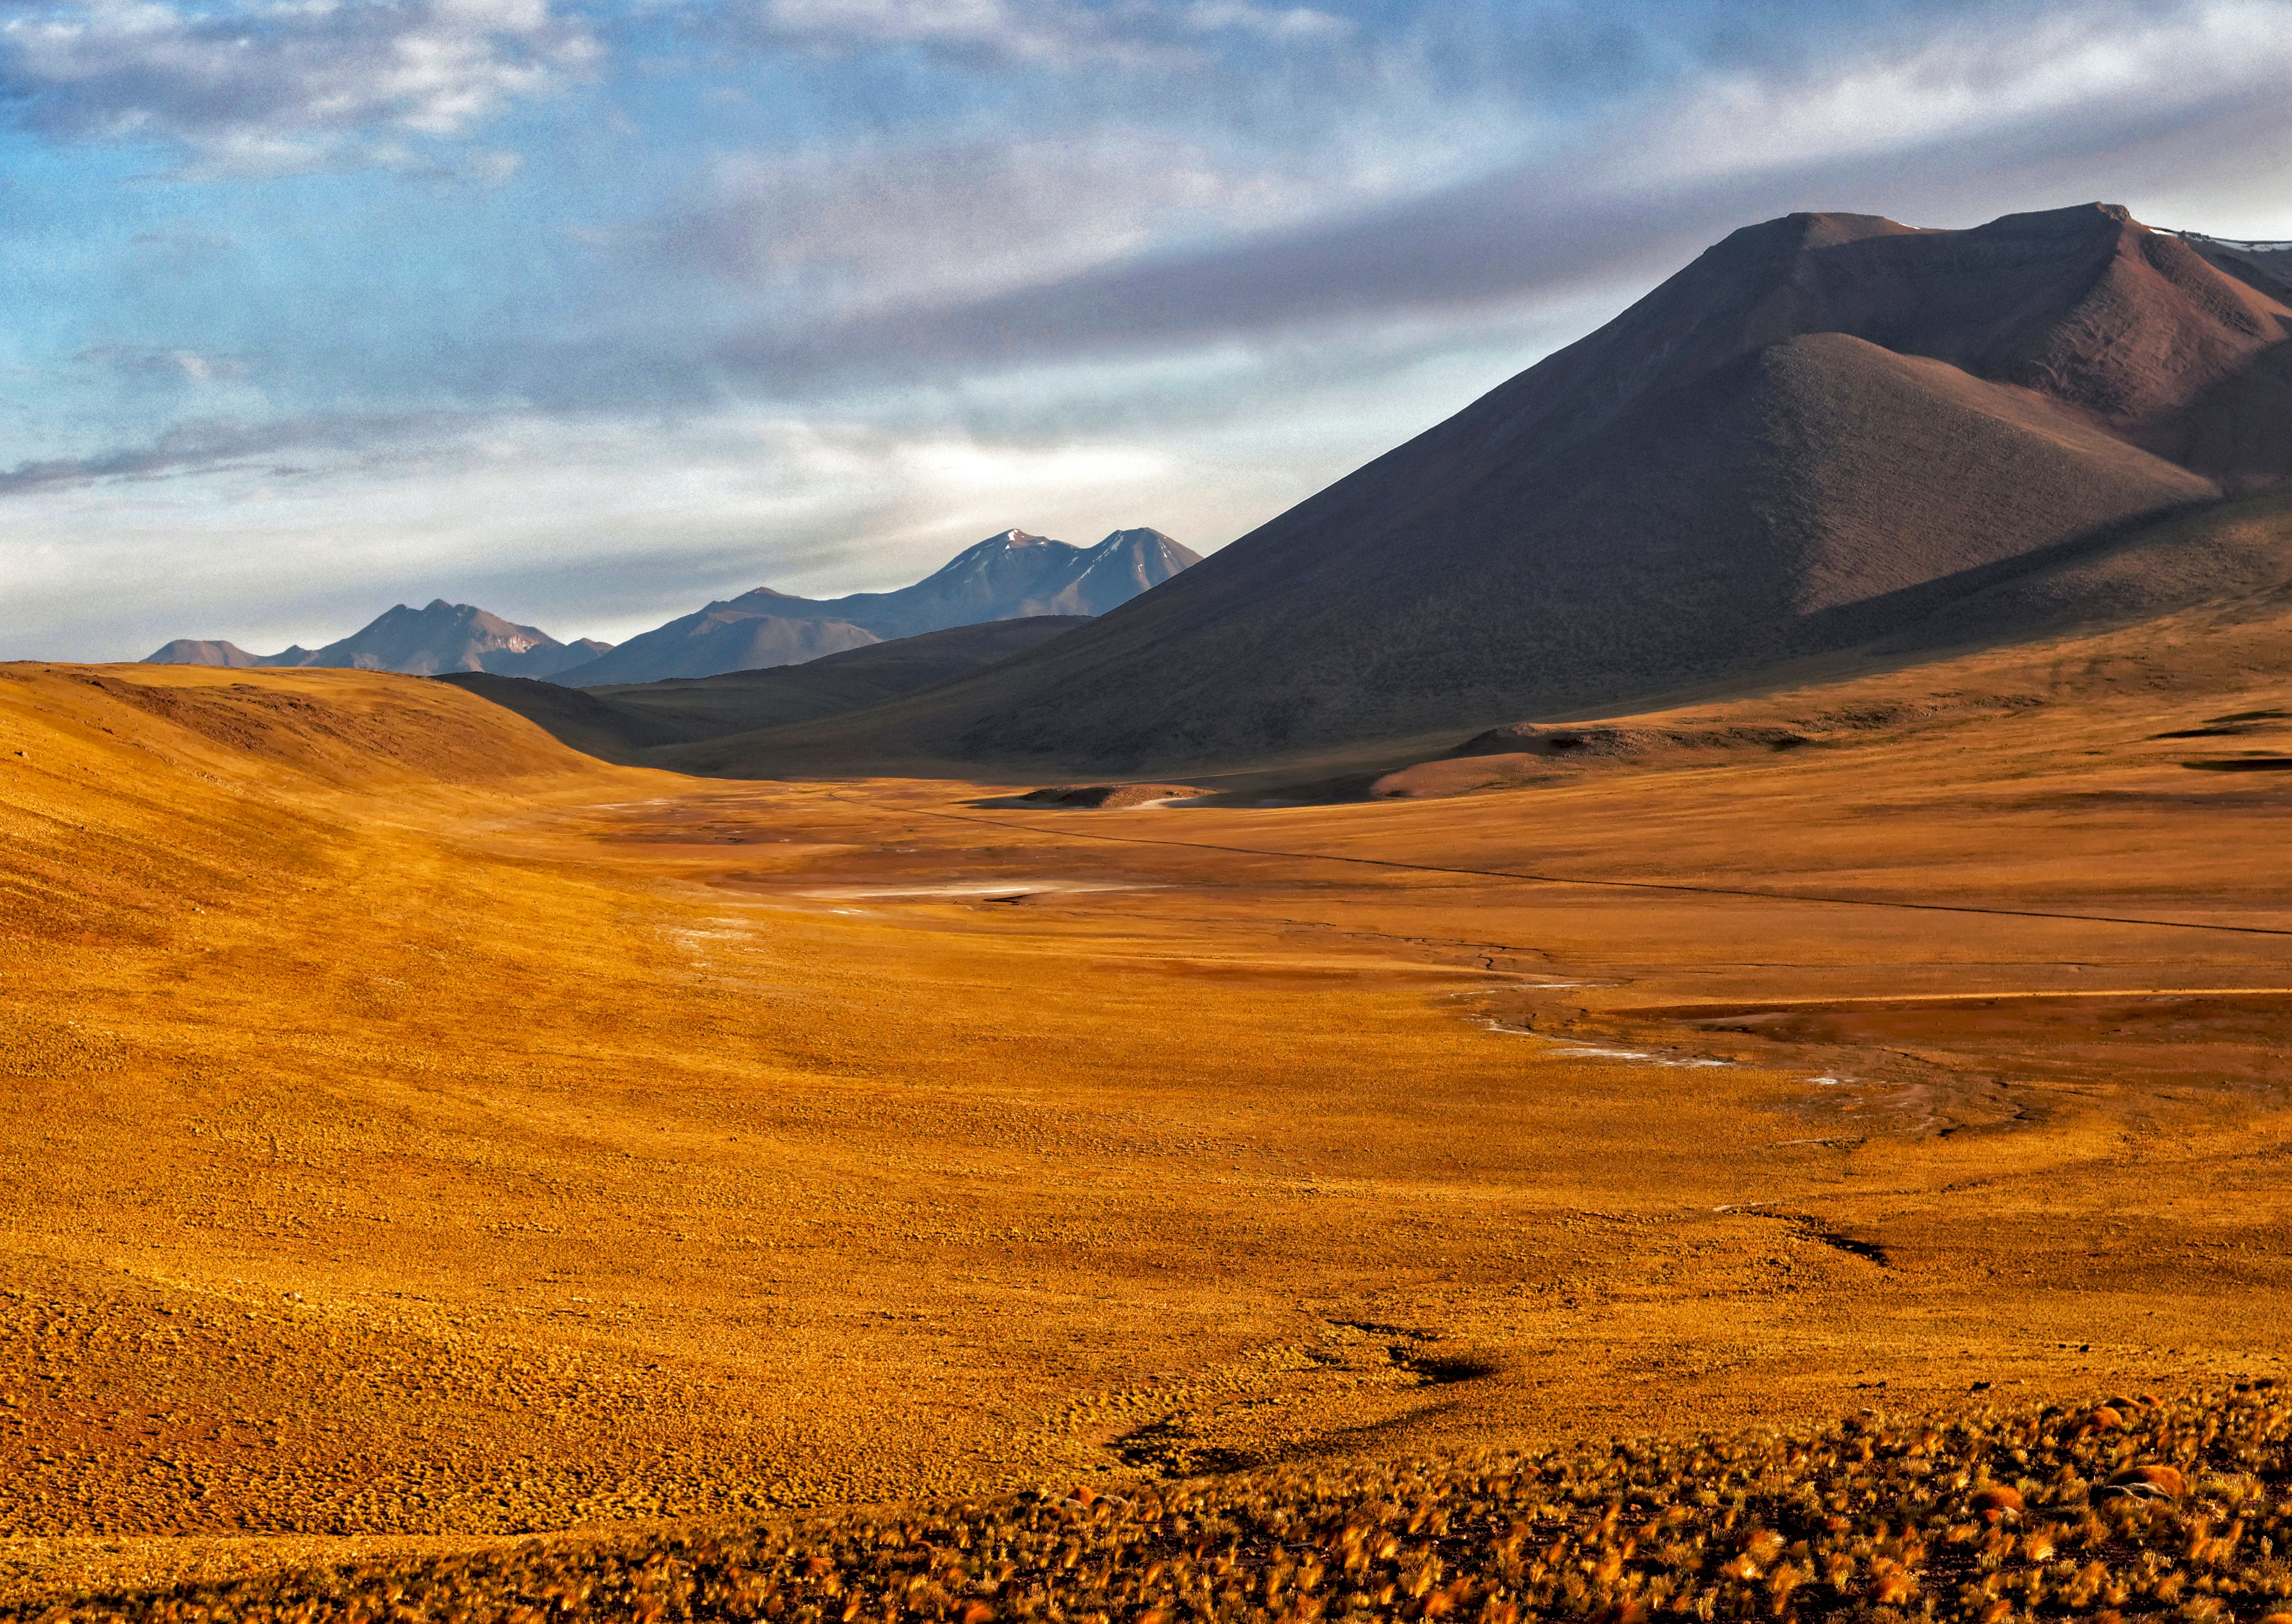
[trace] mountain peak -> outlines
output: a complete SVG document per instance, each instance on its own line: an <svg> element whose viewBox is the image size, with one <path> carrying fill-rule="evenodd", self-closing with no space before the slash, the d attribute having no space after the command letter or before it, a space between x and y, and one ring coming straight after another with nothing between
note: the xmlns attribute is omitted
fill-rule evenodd
<svg viewBox="0 0 2292 1624"><path fill-rule="evenodd" d="M312 651L297 645L271 656L251 656L229 643L178 639L151 655L149 663L273 667L335 667L430 675L451 671L484 671L504 675L545 677L601 655L610 646L585 639L569 647L535 627L515 624L479 607L435 598L419 611L399 602L354 634Z"/></svg>
<svg viewBox="0 0 2292 1624"><path fill-rule="evenodd" d="M609 656L561 673L558 681L585 687L703 676L808 661L835 651L838 637L844 647L992 622L1043 616L1091 616L1115 608L1198 561L1198 557L1157 529L1118 530L1088 550L1013 527L969 545L924 580L895 591L816 601L760 588L634 637Z"/></svg>

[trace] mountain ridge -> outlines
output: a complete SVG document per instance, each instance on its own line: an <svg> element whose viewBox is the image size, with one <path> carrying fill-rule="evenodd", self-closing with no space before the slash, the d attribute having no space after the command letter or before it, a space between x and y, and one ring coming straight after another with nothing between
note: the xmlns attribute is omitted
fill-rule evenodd
<svg viewBox="0 0 2292 1624"><path fill-rule="evenodd" d="M511 623L473 605L452 604L440 597L420 609L399 603L353 633L312 651L295 645L272 656L254 655L228 641L178 639L146 657L142 663L218 665L234 668L321 667L384 671L424 676L457 671L487 671L497 674L544 677L596 657L612 647L590 638L563 644L535 627Z"/></svg>
<svg viewBox="0 0 2292 1624"><path fill-rule="evenodd" d="M516 624L473 606L435 599L419 611L399 603L354 633L313 650L296 645L270 656L254 655L225 639L176 639L146 657L142 663L207 665L236 669L317 666L391 671L416 675L478 671L597 686L687 679L801 663L884 641L964 625L1035 615L1076 616L1100 614L1199 561L1198 556L1158 530L1138 527L1115 531L1093 549L1009 529L965 549L925 579L895 591L812 600L763 587L704 607L617 646L586 638L562 644L534 626Z"/></svg>
<svg viewBox="0 0 2292 1624"><path fill-rule="evenodd" d="M1044 615L1095 615L1115 607L1200 562L1199 557L1159 531L1143 527L1118 530L1090 549L1033 535L1013 527L970 545L924 580L892 591L849 594L834 599L808 599L761 586L639 634L593 662L556 673L555 681L585 688L707 676L795 661L751 658L753 647L818 647L818 655L971 624Z"/></svg>

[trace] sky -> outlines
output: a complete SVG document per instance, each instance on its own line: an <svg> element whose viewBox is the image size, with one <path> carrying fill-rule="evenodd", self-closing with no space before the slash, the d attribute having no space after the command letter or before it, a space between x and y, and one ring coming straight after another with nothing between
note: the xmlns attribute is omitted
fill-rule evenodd
<svg viewBox="0 0 2292 1624"><path fill-rule="evenodd" d="M2243 239L2292 239L2292 0L0 0L0 658L133 660L173 637L227 638L259 653L343 637L396 602L469 601L558 636L619 639L758 584L821 597L902 584L1011 525L1084 544L1142 524L1212 551L1609 318L1734 228L1800 209L1837 209L1943 227L2088 201L2126 203L2148 223Z"/></svg>

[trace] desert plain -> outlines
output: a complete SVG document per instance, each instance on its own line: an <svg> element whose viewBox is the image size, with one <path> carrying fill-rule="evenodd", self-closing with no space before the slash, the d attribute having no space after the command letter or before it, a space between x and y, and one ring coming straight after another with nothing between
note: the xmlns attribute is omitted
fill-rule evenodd
<svg viewBox="0 0 2292 1624"><path fill-rule="evenodd" d="M496 1544L515 1536L1089 1487L1097 1494L1241 1467L1387 1461L1475 1448L2095 1400L2282 1373L2292 1146L2291 611L2250 604L1904 664L1849 663L1586 722L1617 747L1406 760L1354 800L1284 795L1360 761L1278 761L1195 804L1087 809L1018 800L1040 784L910 777L713 781L597 761L449 684L360 671L12 665L0 670L0 1604L29 1613L84 1591Z"/></svg>

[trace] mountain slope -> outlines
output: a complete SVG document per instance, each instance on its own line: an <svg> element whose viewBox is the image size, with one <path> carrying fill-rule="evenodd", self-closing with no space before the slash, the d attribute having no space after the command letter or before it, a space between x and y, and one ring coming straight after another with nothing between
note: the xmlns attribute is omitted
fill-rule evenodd
<svg viewBox="0 0 2292 1624"><path fill-rule="evenodd" d="M555 681L581 687L705 677L722 672L792 665L881 641L876 633L841 619L788 616L754 613L738 601L715 603L627 640L598 658L554 672Z"/></svg>
<svg viewBox="0 0 2292 1624"><path fill-rule="evenodd" d="M354 634L318 649L298 663L317 667L343 667L431 676L444 671L481 670L504 674L544 676L593 658L609 646L586 639L567 646L533 627L514 624L472 605L450 605L440 598L419 610L399 604Z"/></svg>
<svg viewBox="0 0 2292 1624"><path fill-rule="evenodd" d="M1033 615L1102 615L1200 561L1199 557L1155 529L1135 528L1114 532L1095 546L1085 549L1013 529L974 544L923 582L889 593L851 595L821 606L887 637L908 636L947 627Z"/></svg>
<svg viewBox="0 0 2292 1624"><path fill-rule="evenodd" d="M442 678L525 717L573 748L625 764L650 760L642 752L827 718L936 687L1090 623L1086 617L1039 615L960 627L861 647L806 662L720 674L704 679L581 689L545 681L470 673Z"/></svg>
<svg viewBox="0 0 2292 1624"><path fill-rule="evenodd" d="M1435 728L1488 724L1712 681L1903 631L1958 598L2143 519L2282 479L2292 465L2292 305L2110 206L2006 218L1968 231L1921 231L1865 215L1799 215L1738 231L1606 326L1092 627L934 697L887 735L916 754L1158 770Z"/></svg>
<svg viewBox="0 0 2292 1624"><path fill-rule="evenodd" d="M535 627L515 624L472 605L451 605L440 598L420 610L399 604L355 633L312 651L295 645L273 656L251 655L230 642L177 639L149 656L143 663L259 667L345 668L427 676L447 671L472 671L541 677L595 659L612 647L591 638L563 645Z"/></svg>
<svg viewBox="0 0 2292 1624"><path fill-rule="evenodd" d="M815 601L760 587L631 639L604 659L559 673L557 680L585 687L691 678L795 663L878 639L899 639L960 626L1023 617L1102 615L1199 561L1199 557L1156 529L1118 530L1088 549L1012 529L972 545L923 581L896 591ZM795 630L807 622L841 625L841 632L809 634Z"/></svg>

